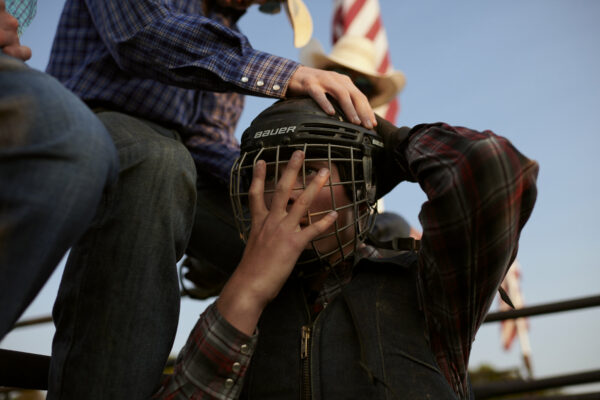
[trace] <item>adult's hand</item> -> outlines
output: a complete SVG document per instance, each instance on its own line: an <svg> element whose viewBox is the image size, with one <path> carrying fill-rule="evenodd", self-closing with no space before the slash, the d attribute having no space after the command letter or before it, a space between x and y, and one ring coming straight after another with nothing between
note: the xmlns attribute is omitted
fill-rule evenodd
<svg viewBox="0 0 600 400"><path fill-rule="evenodd" d="M328 179L329 171L323 168L290 206L289 200L304 158L304 153L296 150L278 182L269 209L265 203L264 192L266 165L263 161L258 161L254 169L253 178L249 191L249 203L252 221L250 235L241 261L224 288L217 302L217 308L226 320L240 331L249 335L253 332L264 307L277 295L292 271L299 256L313 238L326 231L334 223L338 213L332 212L302 229L299 222L305 216L309 206Z"/></svg>
<svg viewBox="0 0 600 400"><path fill-rule="evenodd" d="M16 18L15 18L6 11L4 0L0 0L0 50L6 54L20 59L25 61L31 58L31 50L29 47L21 45L19 39L17 31L19 24Z"/></svg>
<svg viewBox="0 0 600 400"><path fill-rule="evenodd" d="M321 70L305 66L300 66L292 76L288 86L286 94L288 97L303 96L308 95L314 99L326 113L333 115L335 112L333 107L327 98L327 93L331 96L338 102L347 118L352 122L370 129L377 125L376 118L367 98L352 82L348 76L332 71Z"/></svg>

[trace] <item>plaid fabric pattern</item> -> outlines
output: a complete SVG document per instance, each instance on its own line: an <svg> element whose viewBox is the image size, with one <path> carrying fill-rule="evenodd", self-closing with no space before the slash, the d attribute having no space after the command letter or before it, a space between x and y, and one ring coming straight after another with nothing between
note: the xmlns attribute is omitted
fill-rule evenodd
<svg viewBox="0 0 600 400"><path fill-rule="evenodd" d="M536 184L538 164L522 155L509 141L488 131L481 132L440 124L414 126L407 147L397 151L398 160L408 168L426 193L428 199L423 205L419 216L423 229L423 234L419 259L418 287L433 350L439 364L447 379L461 398L468 398L466 378L471 345L480 326L510 265L517 254L520 231L531 214L537 195Z"/></svg>
<svg viewBox="0 0 600 400"><path fill-rule="evenodd" d="M538 164L522 155L508 140L488 131L480 132L439 123L417 126L411 130L408 144L396 150L396 159L400 170L411 171L410 181L419 182L428 197L419 216L424 231L419 254L418 286L420 299L430 336L430 343L442 372L461 399L468 399L466 377L471 344L517 251L520 232L531 214L537 195L536 184ZM176 367L177 380L181 388L197 385L198 391L173 389L183 397L162 397L169 399L183 399L184 393L193 394L192 398L204 398L202 387L219 388L226 375L227 366L236 360L240 340L225 325L223 333L219 323L214 323L216 310L210 310L198 323L180 357L182 364L197 366L199 374L189 368ZM341 291L341 287L351 279L351 269L346 269L338 278L326 280L321 290L314 298L314 311L318 312ZM360 248L358 257L378 257L377 252L371 247ZM195 338L212 337L224 350L215 353L216 344ZM237 379L235 393L239 393L243 384L243 379Z"/></svg>
<svg viewBox="0 0 600 400"><path fill-rule="evenodd" d="M23 33L24 29L28 26L36 15L37 7L37 0L6 0L5 4L7 12L17 19L19 23L18 32L19 36Z"/></svg>
<svg viewBox="0 0 600 400"><path fill-rule="evenodd" d="M191 333L185 346L180 353L175 366L173 375L166 378L161 389L153 398L166 400L203 399L213 399L226 400L238 398L243 385L243 379L247 369L257 341L257 335L249 337L241 333L227 322L220 314L214 303L205 310Z"/></svg>
<svg viewBox="0 0 600 400"><path fill-rule="evenodd" d="M90 105L114 109L178 129L203 174L210 174L226 184L229 178L229 170L239 152L239 146L233 134L243 106L243 94L281 98L287 89L289 79L298 67L298 63L253 49L245 36L239 32L236 22L240 15L237 11L218 10L207 16L203 15L202 1L166 0L159 2L151 0L67 0L60 20L47 71Z"/></svg>

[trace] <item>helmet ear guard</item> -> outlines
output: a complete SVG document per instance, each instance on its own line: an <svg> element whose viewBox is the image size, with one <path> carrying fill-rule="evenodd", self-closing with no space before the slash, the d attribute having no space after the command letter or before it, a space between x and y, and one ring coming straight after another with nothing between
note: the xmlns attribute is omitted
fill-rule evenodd
<svg viewBox="0 0 600 400"><path fill-rule="evenodd" d="M327 115L310 97L278 101L260 113L242 135L241 154L231 170L230 193L236 224L243 239L248 240L251 223L248 207L248 195L253 169L257 161L263 159L267 164L267 169L276 181L294 150L302 150L305 154L304 164L299 174L302 190L306 185L306 170L314 163L327 162L331 171L333 163L339 172L339 181L329 180L325 187L331 194L331 210L308 210L306 217L308 221L332 210L353 215L348 222L335 221L333 229L312 240L313 259L300 259L298 264L320 261L333 265L347 258L353 254L372 226L376 212L376 187L373 158L379 152L383 150L383 142L377 133L346 121L339 107L335 116ZM349 204L336 204L334 188L341 185L349 201ZM335 236L338 247L332 251L320 249L320 241Z"/></svg>

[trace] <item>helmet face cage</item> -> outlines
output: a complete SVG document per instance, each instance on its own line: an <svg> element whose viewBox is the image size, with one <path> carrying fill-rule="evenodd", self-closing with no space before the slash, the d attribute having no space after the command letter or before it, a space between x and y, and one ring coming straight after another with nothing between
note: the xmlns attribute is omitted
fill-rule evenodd
<svg viewBox="0 0 600 400"><path fill-rule="evenodd" d="M310 263L319 260L332 266L346 259L354 253L366 234L372 227L376 210L375 202L372 195L374 191L372 176L372 159L359 148L352 146L327 143L298 143L293 144L267 146L244 152L236 161L231 172L230 193L236 224L243 239L247 241L250 233L251 221L248 206L248 194L251 181L253 168L258 160L264 160L267 165L267 179L275 183L264 189L266 193L274 192L278 179L294 151L301 150L305 153L304 163L299 173L299 178L293 190L303 190L307 185L307 170L313 162L326 162L330 171L334 163L339 171L340 181L333 181L331 175L322 190L329 190L331 198L331 208L324 210L307 209L306 218L309 223L333 210L352 217L342 223L339 218L329 230L311 241L312 252L306 252L298 264ZM330 237L335 237L337 248L324 251L319 249L319 242ZM342 187L349 201L341 204L334 194L334 189L337 185Z"/></svg>

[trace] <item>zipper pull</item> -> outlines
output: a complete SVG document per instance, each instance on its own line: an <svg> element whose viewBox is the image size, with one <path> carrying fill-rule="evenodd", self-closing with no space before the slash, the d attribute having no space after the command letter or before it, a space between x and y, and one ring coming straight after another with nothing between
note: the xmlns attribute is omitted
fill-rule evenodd
<svg viewBox="0 0 600 400"><path fill-rule="evenodd" d="M309 344L311 332L311 328L310 327L305 325L306 326L302 326L301 345L301 359L305 359L308 358L309 354Z"/></svg>

